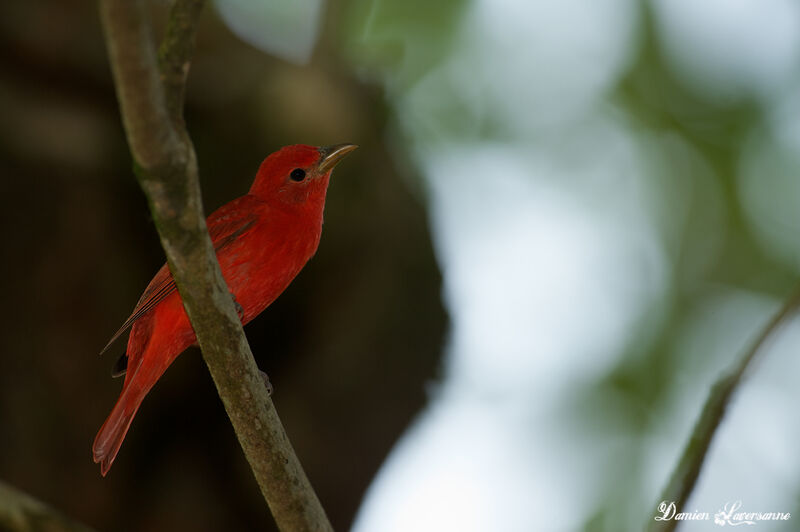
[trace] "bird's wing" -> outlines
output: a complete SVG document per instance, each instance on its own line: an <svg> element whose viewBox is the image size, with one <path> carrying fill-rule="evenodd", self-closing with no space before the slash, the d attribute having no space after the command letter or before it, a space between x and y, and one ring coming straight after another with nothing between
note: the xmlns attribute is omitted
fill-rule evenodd
<svg viewBox="0 0 800 532"><path fill-rule="evenodd" d="M236 199L222 206L208 217L207 224L210 236L217 254L251 228L259 215L255 203L260 201L248 195ZM129 327L177 289L167 264L164 264L151 281L145 290L132 313L100 352L101 356Z"/></svg>

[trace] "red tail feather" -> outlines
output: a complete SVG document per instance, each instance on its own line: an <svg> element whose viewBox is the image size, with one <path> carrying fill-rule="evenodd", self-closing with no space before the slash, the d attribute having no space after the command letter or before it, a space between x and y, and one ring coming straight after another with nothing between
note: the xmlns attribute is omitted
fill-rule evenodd
<svg viewBox="0 0 800 532"><path fill-rule="evenodd" d="M104 477L113 463L134 417L144 397L141 393L134 395L136 389L128 389L120 396L111 413L100 429L93 443L93 462L101 464L101 473Z"/></svg>

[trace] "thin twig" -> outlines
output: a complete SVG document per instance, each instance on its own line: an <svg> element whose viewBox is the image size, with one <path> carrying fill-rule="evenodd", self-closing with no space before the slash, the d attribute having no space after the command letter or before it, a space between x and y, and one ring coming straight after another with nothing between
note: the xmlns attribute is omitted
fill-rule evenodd
<svg viewBox="0 0 800 532"><path fill-rule="evenodd" d="M250 351L231 297L220 270L204 220L195 153L182 119L182 99L202 0L175 0L165 40L157 57L150 22L142 0L100 0L102 20L121 111L137 177L146 196L175 281L213 379L246 456L279 528L284 531L333 530L291 446Z"/></svg>
<svg viewBox="0 0 800 532"><path fill-rule="evenodd" d="M748 368L758 353L762 351L770 338L800 307L800 287L798 287L785 302L781 308L767 324L753 343L738 362L730 371L719 378L712 388L678 464L674 470L670 480L659 500L668 503L673 502L679 513L692 493L715 433L722 421L731 398L741 382ZM673 519L657 521L651 519L649 528L650 532L671 532L681 522Z"/></svg>
<svg viewBox="0 0 800 532"><path fill-rule="evenodd" d="M5 483L0 482L0 530L11 531L92 532L92 529L85 525L71 520L44 503Z"/></svg>

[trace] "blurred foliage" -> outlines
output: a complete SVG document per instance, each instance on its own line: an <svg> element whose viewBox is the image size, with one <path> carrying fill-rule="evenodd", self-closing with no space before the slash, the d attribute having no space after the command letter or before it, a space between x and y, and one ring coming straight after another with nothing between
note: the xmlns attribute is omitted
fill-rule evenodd
<svg viewBox="0 0 800 532"><path fill-rule="evenodd" d="M465 0L444 0L436 2L421 0L353 0L347 3L347 16L342 34L346 51L354 64L371 68L385 74L391 73L392 87L397 90L407 89L433 68L444 60L455 35L460 26L462 12L469 3Z"/></svg>
<svg viewBox="0 0 800 532"><path fill-rule="evenodd" d="M622 530L632 518L619 508L648 508L654 502L640 491L647 485L649 457L641 446L643 435L663 433L665 422L687 393L702 401L721 364L711 354L718 351L719 340L730 334L739 302L720 301L722 290L754 291L784 298L797 280L797 261L780 261L761 239L774 240L776 231L761 232L747 215L747 202L769 193L769 209L777 208L782 200L797 209L796 151L790 155L792 165L776 156L758 166L758 177L747 191L741 191L742 155L752 137L764 144L765 107L754 98L731 98L694 92L671 70L664 57L652 19L653 15L644 3L642 24L644 29L638 57L611 96L633 121L633 130L662 152L652 162L653 171L662 173L655 184L662 195L658 198L660 212L656 212L673 261L672 287L665 305L646 324L642 335L634 335L620 364L593 389L583 390L578 425L631 438L617 461L609 466L626 489L612 490L599 502L597 512L587 523L586 530ZM742 353L742 344L726 342L732 348L725 356L729 362ZM795 242L781 241L783 250L796 244L796 224L791 232ZM728 311L733 319L727 323L719 314ZM719 316L712 327L708 314ZM770 142L767 153L780 148Z"/></svg>

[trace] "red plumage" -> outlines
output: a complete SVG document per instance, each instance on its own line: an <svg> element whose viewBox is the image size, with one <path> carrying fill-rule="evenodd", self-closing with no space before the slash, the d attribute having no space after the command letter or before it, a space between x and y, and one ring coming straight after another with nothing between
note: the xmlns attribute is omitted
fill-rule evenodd
<svg viewBox="0 0 800 532"><path fill-rule="evenodd" d="M248 194L225 204L207 218L207 225L224 278L241 309L242 324L246 324L259 314L281 294L316 251L321 235L323 211L330 174L334 165L356 146L345 144L321 148L302 145L288 146L268 156L261 165ZM94 461L101 464L101 474L105 475L113 463L133 418L147 393L179 354L197 341L168 268L165 264L148 285L130 317L117 332L103 351L130 327L131 331L127 346L127 370L121 394L111 413L97 434L93 446Z"/></svg>

